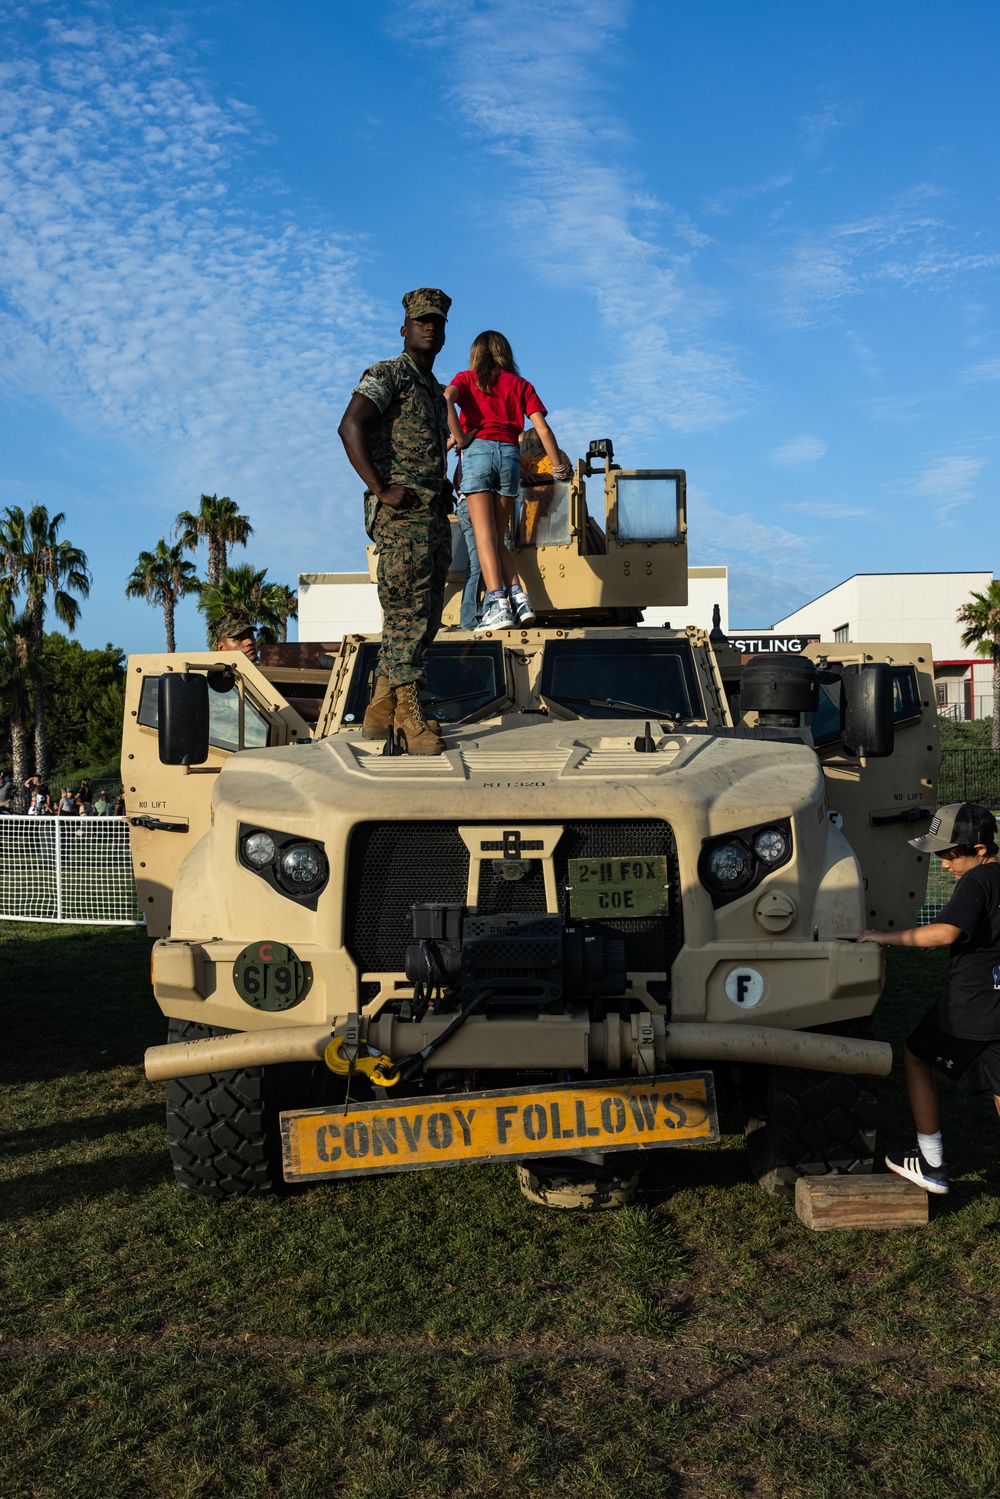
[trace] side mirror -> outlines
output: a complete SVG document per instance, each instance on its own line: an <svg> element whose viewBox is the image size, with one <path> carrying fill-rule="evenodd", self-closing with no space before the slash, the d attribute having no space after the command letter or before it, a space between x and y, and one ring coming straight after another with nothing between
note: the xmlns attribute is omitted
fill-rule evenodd
<svg viewBox="0 0 1000 1499"><path fill-rule="evenodd" d="M166 673L160 676L158 686L158 726L159 756L161 763L172 765L200 765L207 759L209 750L209 690L207 677L201 673Z"/></svg>
<svg viewBox="0 0 1000 1499"><path fill-rule="evenodd" d="M891 756L894 746L894 687L891 667L885 663L868 663L843 668L841 710L841 738L844 750L850 756L878 758Z"/></svg>

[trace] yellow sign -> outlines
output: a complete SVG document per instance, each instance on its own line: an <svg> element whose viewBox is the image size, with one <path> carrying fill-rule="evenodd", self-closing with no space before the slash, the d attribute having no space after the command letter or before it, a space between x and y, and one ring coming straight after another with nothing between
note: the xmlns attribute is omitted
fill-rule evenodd
<svg viewBox="0 0 1000 1499"><path fill-rule="evenodd" d="M693 1072L640 1080L610 1080L554 1085L542 1091L530 1086L500 1091L349 1105L348 1110L327 1108L288 1111L281 1114L284 1177L289 1180L323 1179L332 1176L361 1175L564 1154L586 1150L637 1151L677 1144L716 1141L719 1137L712 1073Z"/></svg>

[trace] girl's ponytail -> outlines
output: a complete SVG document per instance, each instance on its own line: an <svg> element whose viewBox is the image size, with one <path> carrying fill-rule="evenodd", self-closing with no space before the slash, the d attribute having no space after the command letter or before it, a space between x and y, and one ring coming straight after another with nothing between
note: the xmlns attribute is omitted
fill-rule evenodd
<svg viewBox="0 0 1000 1499"><path fill-rule="evenodd" d="M476 375L476 383L483 394L491 393L501 372L519 373L510 344L504 335L494 330L486 330L477 336L473 342L470 353L470 367Z"/></svg>

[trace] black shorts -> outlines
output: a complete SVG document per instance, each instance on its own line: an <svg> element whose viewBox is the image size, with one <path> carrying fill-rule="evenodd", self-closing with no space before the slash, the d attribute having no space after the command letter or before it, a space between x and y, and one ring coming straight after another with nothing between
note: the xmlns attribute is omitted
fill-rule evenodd
<svg viewBox="0 0 1000 1499"><path fill-rule="evenodd" d="M906 1045L912 1054L929 1064L944 1075L953 1079L963 1078L969 1093L991 1093L1000 1097L1000 1041L987 1041L957 1037L942 1030L925 1016L907 1038Z"/></svg>

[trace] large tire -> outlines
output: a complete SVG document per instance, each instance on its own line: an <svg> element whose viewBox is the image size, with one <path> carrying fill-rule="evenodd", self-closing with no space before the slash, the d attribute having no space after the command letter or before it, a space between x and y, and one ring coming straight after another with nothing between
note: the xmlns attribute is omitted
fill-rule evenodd
<svg viewBox="0 0 1000 1499"><path fill-rule="evenodd" d="M772 1196L792 1197L799 1176L834 1174L869 1174L874 1168L878 1107L875 1079L863 1076L768 1066L742 1068L744 1122L749 1168L761 1187ZM853 1028L846 1025L822 1029L847 1035Z"/></svg>
<svg viewBox="0 0 1000 1499"><path fill-rule="evenodd" d="M518 1163L516 1170L519 1189L529 1202L546 1208L576 1211L608 1210L625 1206L634 1201L640 1178L640 1166L626 1153L619 1162L602 1166L569 1157Z"/></svg>
<svg viewBox="0 0 1000 1499"><path fill-rule="evenodd" d="M316 1093L332 1076L309 1063L272 1067L255 1067L170 1080L166 1084L166 1120L175 1180L185 1192L217 1198L244 1195L268 1195L284 1190L278 1116L282 1108L311 1106L327 1100ZM169 1021L168 1042L191 1041L233 1033L227 1030L195 1022Z"/></svg>

